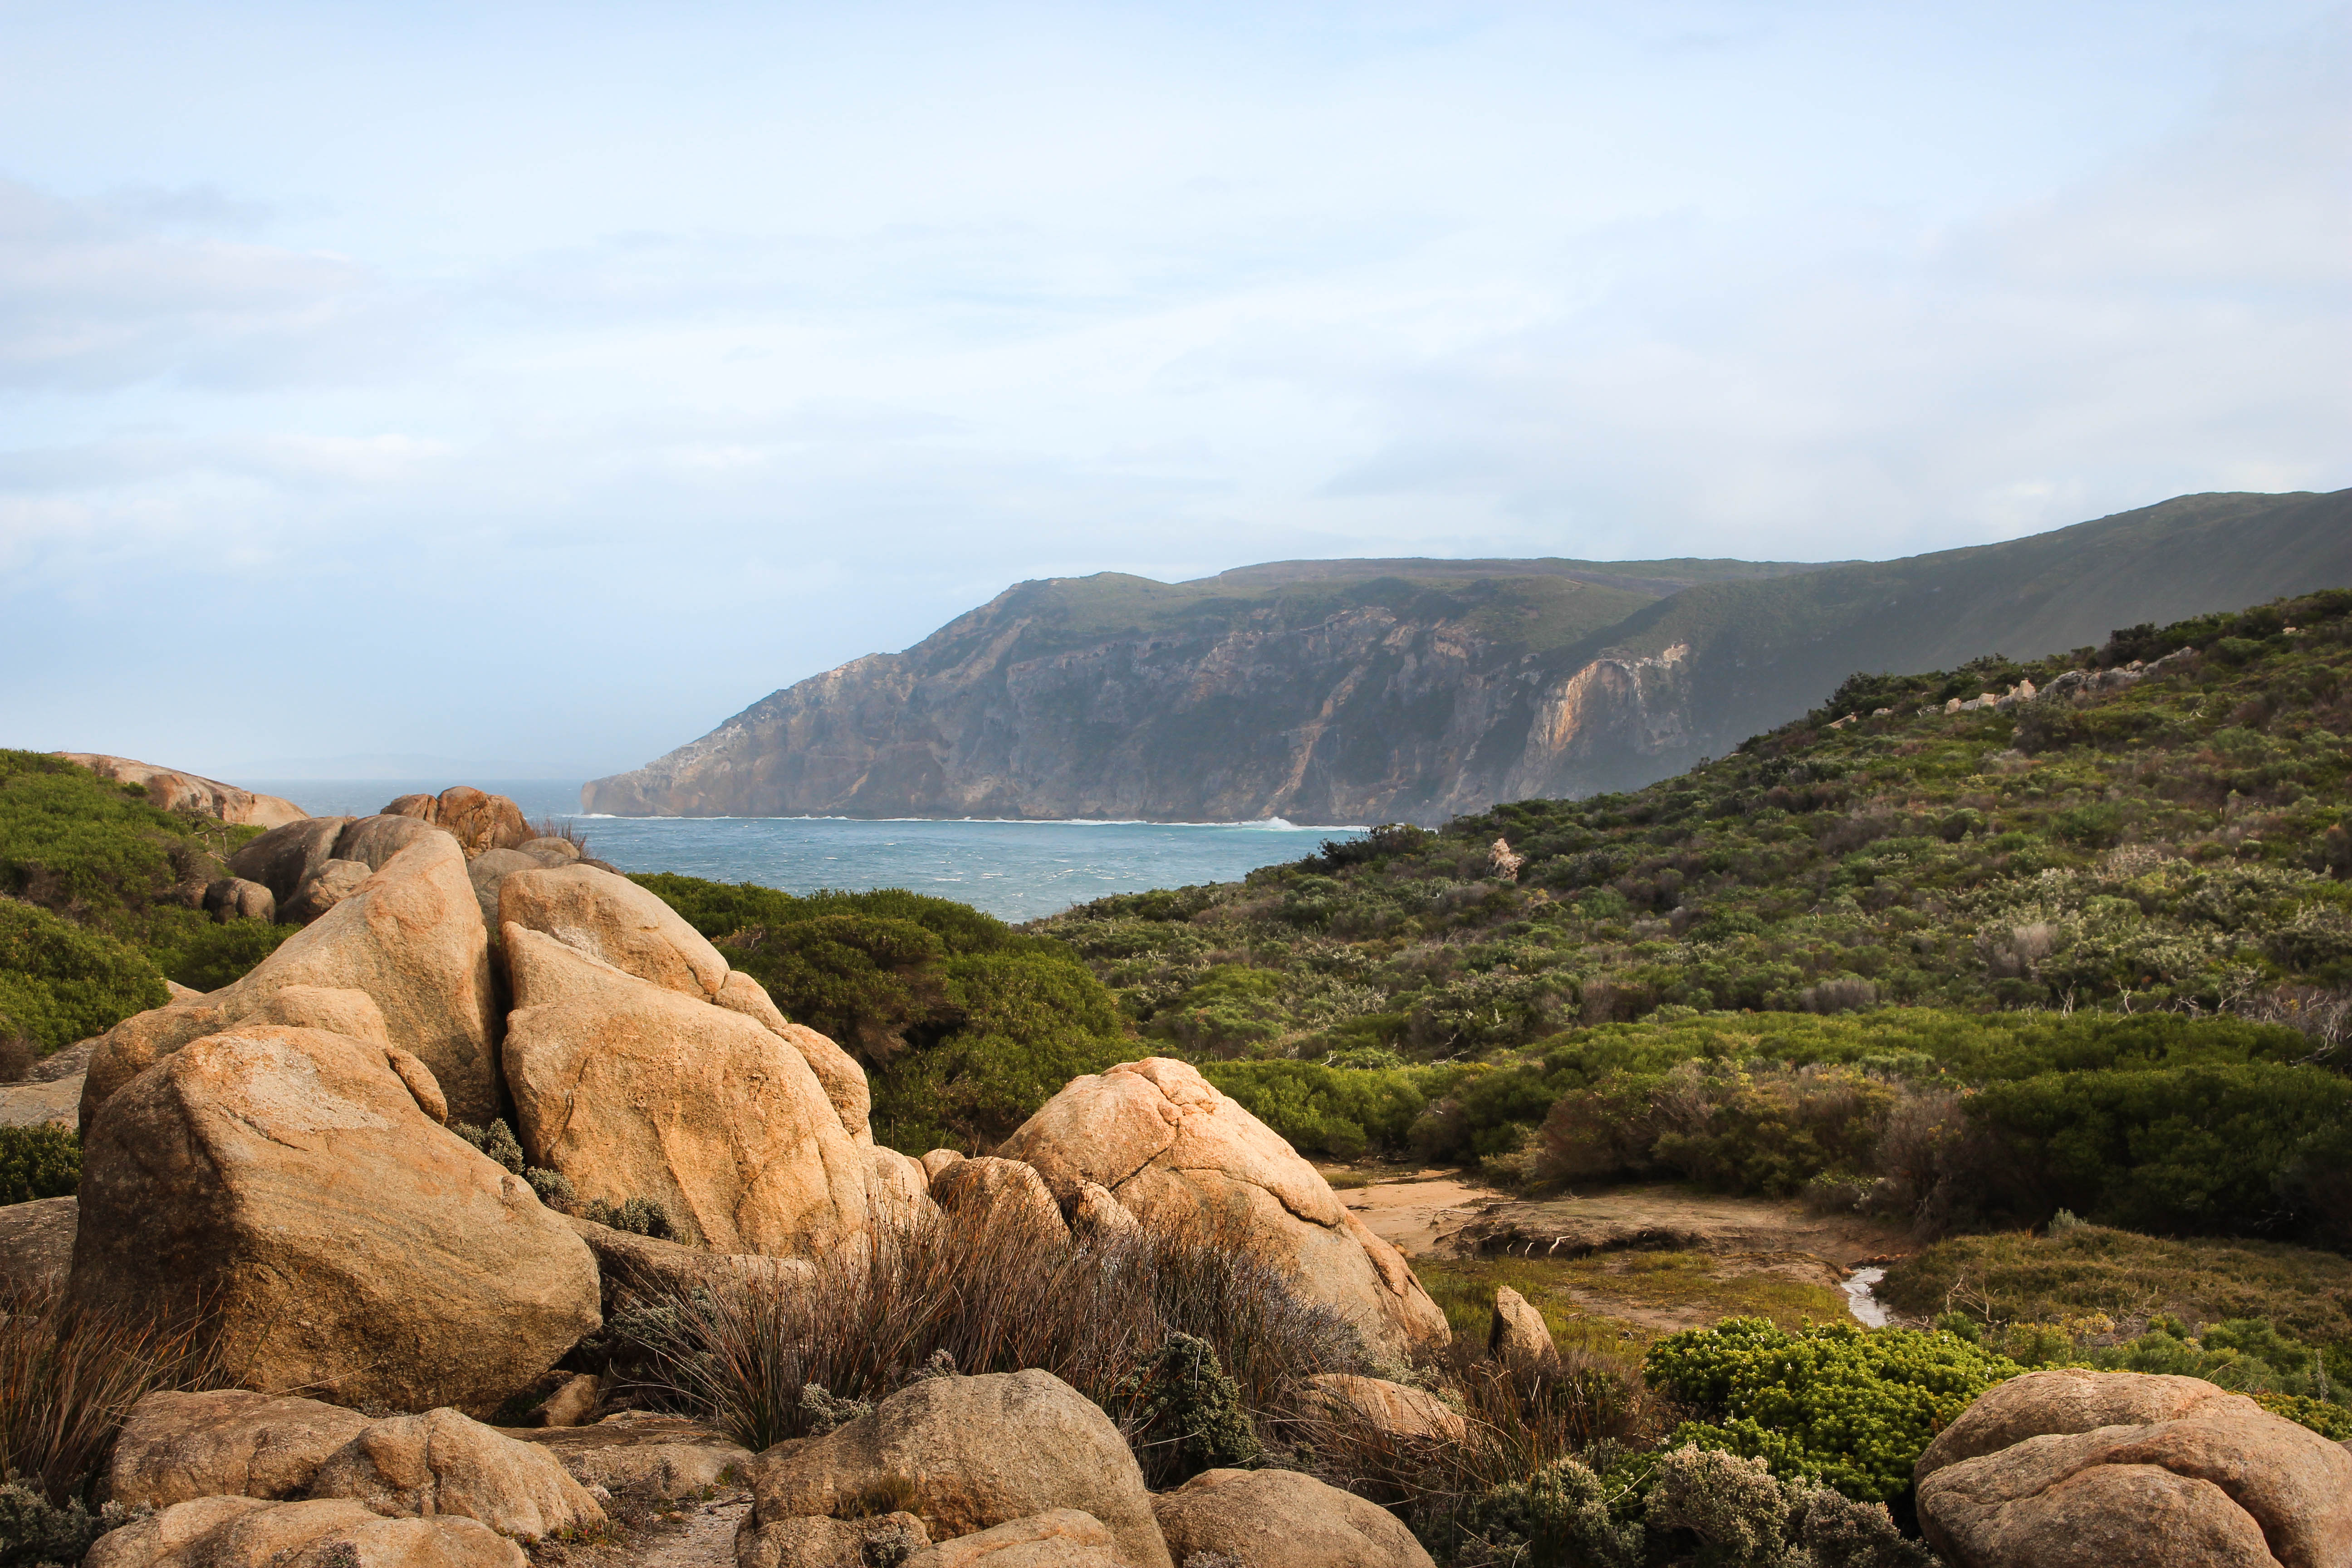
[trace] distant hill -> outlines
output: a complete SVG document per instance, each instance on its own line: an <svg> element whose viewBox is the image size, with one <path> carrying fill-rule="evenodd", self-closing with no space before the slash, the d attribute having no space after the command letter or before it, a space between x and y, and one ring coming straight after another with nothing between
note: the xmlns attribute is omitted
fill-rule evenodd
<svg viewBox="0 0 2352 1568"><path fill-rule="evenodd" d="M2194 495L2022 540L1874 563L1402 560L1276 563L1174 585L1119 574L1022 583L901 654L868 656L779 691L647 767L589 784L583 806L618 815L800 815L1435 822L1503 800L1577 795L1657 781L1803 712L1852 672L1947 668L1994 652L2026 658L2099 643L2115 627L2163 622L2352 582L2352 492Z"/></svg>

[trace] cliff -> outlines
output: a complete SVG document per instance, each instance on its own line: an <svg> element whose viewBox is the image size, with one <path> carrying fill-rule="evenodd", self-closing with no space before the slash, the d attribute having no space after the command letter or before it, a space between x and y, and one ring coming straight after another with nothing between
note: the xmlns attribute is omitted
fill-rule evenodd
<svg viewBox="0 0 2352 1568"><path fill-rule="evenodd" d="M2024 540L1891 561L1820 566L1728 562L1323 562L1275 563L1178 585L1114 574L1021 584L902 653L863 658L772 694L700 739L640 769L585 785L583 808L618 815L1062 817L1433 823L1503 800L1570 796L1648 784L1803 712L1851 672L1950 667L1994 651L2027 658L2099 641L2115 626L2170 620L2352 581L2352 490L2318 495L2196 495Z"/></svg>

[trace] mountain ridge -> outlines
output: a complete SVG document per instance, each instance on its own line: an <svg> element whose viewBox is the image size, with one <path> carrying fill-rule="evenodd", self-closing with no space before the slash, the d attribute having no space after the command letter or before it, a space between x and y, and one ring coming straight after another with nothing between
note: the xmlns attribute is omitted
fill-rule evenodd
<svg viewBox="0 0 2352 1568"><path fill-rule="evenodd" d="M654 763L583 786L583 807L616 815L1119 817L1171 820L1441 821L1500 799L1572 795L1648 784L1801 712L1851 672L1949 668L1996 651L2028 658L2097 642L2115 627L2225 609L2352 581L2352 491L2190 495L2027 538L1874 563L1358 561L1265 563L1174 585L1119 573L1019 583L899 654L872 654L779 690Z"/></svg>

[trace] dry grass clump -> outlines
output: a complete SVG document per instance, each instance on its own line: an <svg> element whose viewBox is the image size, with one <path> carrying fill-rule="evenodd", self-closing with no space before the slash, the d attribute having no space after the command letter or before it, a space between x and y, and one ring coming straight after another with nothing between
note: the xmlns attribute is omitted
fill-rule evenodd
<svg viewBox="0 0 2352 1568"><path fill-rule="evenodd" d="M877 1401L947 1362L964 1374L1043 1368L1125 1420L1138 1398L1130 1376L1177 1334L1205 1341L1234 1384L1241 1406L1254 1415L1279 1407L1298 1381L1319 1372L1365 1369L1360 1336L1338 1313L1297 1296L1287 1275L1227 1234L1241 1217L1212 1218L1175 1233L1146 1232L1097 1241L1045 1237L1019 1226L952 1216L919 1225L899 1237L821 1260L812 1284L782 1289L743 1289L651 1298L632 1310L625 1326L650 1352L639 1385L653 1398L698 1414L754 1450L812 1431L814 1404L803 1403L803 1388L818 1385L836 1400Z"/></svg>
<svg viewBox="0 0 2352 1568"><path fill-rule="evenodd" d="M88 1498L89 1487L108 1461L115 1436L133 1404L151 1391L216 1386L219 1375L198 1326L170 1327L69 1310L55 1289L29 1286L0 1291L0 1477L13 1477L58 1505Z"/></svg>

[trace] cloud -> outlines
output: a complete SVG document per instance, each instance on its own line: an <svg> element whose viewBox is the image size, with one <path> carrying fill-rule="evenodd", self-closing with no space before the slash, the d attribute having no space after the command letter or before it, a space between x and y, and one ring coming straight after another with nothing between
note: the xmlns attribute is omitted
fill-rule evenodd
<svg viewBox="0 0 2352 1568"><path fill-rule="evenodd" d="M110 202L74 203L0 179L0 388L99 393L163 379L202 387L245 389L378 374L415 352L419 326L415 300L402 300L375 271L347 258L181 231L189 226L257 225L267 209L209 192L131 192Z"/></svg>

